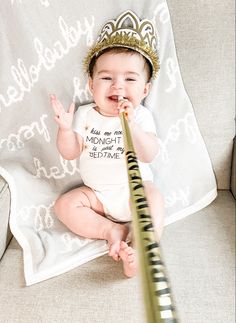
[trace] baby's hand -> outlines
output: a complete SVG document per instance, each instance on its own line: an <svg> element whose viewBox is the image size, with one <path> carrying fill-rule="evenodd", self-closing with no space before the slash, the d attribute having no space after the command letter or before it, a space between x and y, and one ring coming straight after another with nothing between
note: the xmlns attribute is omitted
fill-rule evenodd
<svg viewBox="0 0 236 323"><path fill-rule="evenodd" d="M132 103L127 99L123 99L123 98L118 101L118 108L119 112L120 112L124 111L127 117L129 122L133 121L135 116L135 108L134 108Z"/></svg>
<svg viewBox="0 0 236 323"><path fill-rule="evenodd" d="M51 102L55 115L54 119L62 131L63 130L70 130L72 127L73 118L74 114L75 107L74 103L71 104L67 112L65 110L61 103L56 97L55 95L50 95L50 98Z"/></svg>

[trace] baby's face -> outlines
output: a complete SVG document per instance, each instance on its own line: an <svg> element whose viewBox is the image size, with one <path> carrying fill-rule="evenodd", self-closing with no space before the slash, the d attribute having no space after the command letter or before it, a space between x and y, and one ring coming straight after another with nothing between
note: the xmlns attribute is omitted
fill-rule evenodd
<svg viewBox="0 0 236 323"><path fill-rule="evenodd" d="M134 54L120 53L111 53L107 52L99 57L94 68L93 77L89 79L89 86L94 98L94 100L101 114L109 116L118 116L117 104L119 95L128 100L132 103L133 107L137 107L148 94L151 83L147 83L147 72L145 68L145 61L143 57L135 53Z"/></svg>

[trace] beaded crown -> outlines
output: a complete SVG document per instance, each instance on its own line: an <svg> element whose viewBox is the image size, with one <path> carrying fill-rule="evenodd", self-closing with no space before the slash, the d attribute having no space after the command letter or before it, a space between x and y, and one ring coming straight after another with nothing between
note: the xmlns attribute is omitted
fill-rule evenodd
<svg viewBox="0 0 236 323"><path fill-rule="evenodd" d="M92 60L95 56L99 56L106 48L123 47L128 48L138 52L144 56L150 63L152 68L152 77L155 78L159 69L159 63L157 51L157 38L154 26L152 22L148 19L144 19L140 20L135 13L130 10L127 10L118 16L116 20L109 20L102 28L99 36L96 43L89 51L85 59L84 63L86 71L89 72L89 67Z"/></svg>

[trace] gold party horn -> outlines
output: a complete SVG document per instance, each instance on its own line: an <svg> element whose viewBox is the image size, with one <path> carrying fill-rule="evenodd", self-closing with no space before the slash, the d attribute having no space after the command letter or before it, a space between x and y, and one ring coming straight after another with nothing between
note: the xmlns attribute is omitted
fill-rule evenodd
<svg viewBox="0 0 236 323"><path fill-rule="evenodd" d="M129 127L126 117L126 114L123 110L120 114L124 140L124 145L126 156L128 176L131 200L132 218L132 223L136 247L138 252L139 264L139 268L141 275L146 312L147 319L147 323L176 323L177 319L169 285L164 264L162 260L161 252L159 242L156 241L153 225L150 212L145 194L136 154L133 145Z"/></svg>

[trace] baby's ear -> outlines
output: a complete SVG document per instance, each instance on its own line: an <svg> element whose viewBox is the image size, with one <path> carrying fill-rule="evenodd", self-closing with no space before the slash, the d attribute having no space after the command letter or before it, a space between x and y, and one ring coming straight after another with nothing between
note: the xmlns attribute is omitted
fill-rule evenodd
<svg viewBox="0 0 236 323"><path fill-rule="evenodd" d="M93 93L93 80L91 76L89 76L88 81L89 90Z"/></svg>
<svg viewBox="0 0 236 323"><path fill-rule="evenodd" d="M145 98L149 93L152 85L151 82L147 82L145 85L143 94L144 94L143 98Z"/></svg>

